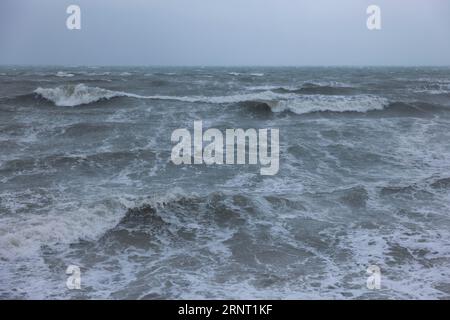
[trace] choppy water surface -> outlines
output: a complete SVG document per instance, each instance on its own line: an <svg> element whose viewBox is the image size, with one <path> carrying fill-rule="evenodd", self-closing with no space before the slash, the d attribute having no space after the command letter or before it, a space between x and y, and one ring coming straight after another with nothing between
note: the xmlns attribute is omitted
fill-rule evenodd
<svg viewBox="0 0 450 320"><path fill-rule="evenodd" d="M1 67L0 72L0 290L1 298L177 298L450 298L450 68L49 68ZM179 128L193 129L193 120L203 120L204 127L227 128L280 128L280 170L276 176L260 176L258 166L207 165L175 166L170 160L172 130ZM81 266L82 290L69 291L66 287L66 267L71 264ZM374 264L382 269L381 291L366 289L367 267Z"/></svg>

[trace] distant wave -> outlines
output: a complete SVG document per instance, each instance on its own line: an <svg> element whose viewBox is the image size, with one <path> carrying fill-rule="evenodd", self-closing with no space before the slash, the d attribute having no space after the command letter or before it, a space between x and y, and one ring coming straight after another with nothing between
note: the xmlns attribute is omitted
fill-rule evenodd
<svg viewBox="0 0 450 320"><path fill-rule="evenodd" d="M294 93L284 94L268 91L255 93L247 93L224 96L212 96L208 97L202 96L181 97L173 96L158 96L144 97L146 98L166 100L172 100L188 102L195 102L219 104L230 104L241 103L255 105L263 105L269 108L272 113L291 112L297 114L304 114L318 112L366 112L376 110L382 110L390 104L387 99L373 95L334 96L330 95L299 95Z"/></svg>
<svg viewBox="0 0 450 320"><path fill-rule="evenodd" d="M425 86L423 86L414 90L412 90L416 93L422 93L434 95L441 95L450 94L450 83L434 83L436 84L432 84Z"/></svg>
<svg viewBox="0 0 450 320"><path fill-rule="evenodd" d="M299 86L258 86L250 87L249 89L254 91L267 90L272 91L278 93L287 93L310 94L339 95L345 95L352 94L356 93L357 90L358 89L350 85L343 83L337 82L331 81L333 82L306 82Z"/></svg>
<svg viewBox="0 0 450 320"><path fill-rule="evenodd" d="M438 112L444 112L450 110L448 107L436 104L433 104L419 101L411 102L406 102L396 101L390 103L385 109L385 111L393 115L408 115L413 116L417 115L432 114Z"/></svg>
<svg viewBox="0 0 450 320"><path fill-rule="evenodd" d="M63 71L58 71L56 74L57 77L73 77L74 75L74 74Z"/></svg>
<svg viewBox="0 0 450 320"><path fill-rule="evenodd" d="M257 77L263 77L264 75L264 73L248 73L232 72L228 72L228 75L235 76L247 75Z"/></svg>
<svg viewBox="0 0 450 320"><path fill-rule="evenodd" d="M303 114L319 112L358 112L363 113L375 110L383 110L389 103L388 99L372 95L339 96L323 95L299 95L292 99L265 102L270 108L272 112L277 113L288 111L297 114Z"/></svg>
<svg viewBox="0 0 450 320"><path fill-rule="evenodd" d="M77 72L82 75L91 76L107 76L111 74L111 72L92 72L82 71Z"/></svg>
<svg viewBox="0 0 450 320"><path fill-rule="evenodd" d="M309 85L311 86L306 86L296 89L291 90L283 88L278 88L273 90L276 92L281 92L281 93L285 92L289 93L308 94L312 94L335 95L344 95L351 94L355 92L355 89L351 87L339 87L329 86Z"/></svg>

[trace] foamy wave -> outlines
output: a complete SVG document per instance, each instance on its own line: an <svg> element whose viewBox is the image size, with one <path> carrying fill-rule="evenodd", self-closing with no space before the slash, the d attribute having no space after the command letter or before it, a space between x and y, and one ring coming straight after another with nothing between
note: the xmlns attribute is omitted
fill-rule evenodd
<svg viewBox="0 0 450 320"><path fill-rule="evenodd" d="M279 94L269 91L253 93L245 93L232 95L222 96L186 96L182 97L178 96L155 96L145 97L148 98L166 100L172 100L188 102L199 102L204 103L223 104L227 104L243 102L250 101L269 101L273 100L273 101L287 97L285 95Z"/></svg>
<svg viewBox="0 0 450 320"><path fill-rule="evenodd" d="M277 90L281 91L292 92L301 91L302 89L315 88L325 87L326 88L340 88L347 89L354 88L354 85L342 82L332 81L314 81L305 81L295 85L266 85L250 86L246 88L251 91L272 90L270 91Z"/></svg>
<svg viewBox="0 0 450 320"><path fill-rule="evenodd" d="M226 96L202 97L158 97L162 99L170 99L193 102L199 102L223 104L246 102L259 102L267 104L270 108L272 112L277 113L285 111L289 111L298 114L303 114L317 112L365 112L384 109L388 105L389 101L384 98L372 95L358 95L348 96L326 95L300 95L292 93L288 94L277 93L270 91L242 94Z"/></svg>
<svg viewBox="0 0 450 320"><path fill-rule="evenodd" d="M273 103L268 103L272 111L276 113L278 112L289 111L298 114L303 114L317 112L360 112L362 113L377 110L383 110L389 103L387 99L376 96L370 95L341 96L319 95L302 95L292 99L277 101Z"/></svg>
<svg viewBox="0 0 450 320"><path fill-rule="evenodd" d="M83 75L90 76L107 76L111 74L111 72L94 72L80 71L79 73Z"/></svg>
<svg viewBox="0 0 450 320"><path fill-rule="evenodd" d="M56 74L57 77L72 77L75 75L73 74L62 71L58 71Z"/></svg>
<svg viewBox="0 0 450 320"><path fill-rule="evenodd" d="M314 112L365 112L373 110L382 110L388 103L387 99L371 95L338 96L330 95L301 95L294 93L278 93L271 91L256 92L222 96L176 96L158 95L146 96L130 93L118 91L114 91L96 87L89 87L83 84L73 85L51 88L38 88L33 92L52 102L57 106L66 106L71 107L93 103L102 100L106 100L117 97L126 97L140 99L165 100L195 103L228 104L247 102L259 102L267 104L273 112L278 113L278 112L289 111L298 114L302 114Z"/></svg>
<svg viewBox="0 0 450 320"><path fill-rule="evenodd" d="M31 258L37 256L42 245L66 245L76 242L81 239L86 240L95 240L107 231L117 225L126 214L129 209L149 205L154 208L164 207L168 203L174 202L180 199L198 196L194 193L185 193L181 188L175 188L170 193L156 194L148 198L132 199L126 196L115 195L114 200L105 200L78 207L71 202L61 203L61 207L50 210L48 215L27 215L18 220L16 216L3 219L0 228L0 261L11 261L15 259ZM14 199L17 195L8 193L0 194L5 199L11 201L11 206L18 206ZM28 190L22 193L33 196L32 192ZM19 209L12 207L12 211Z"/></svg>
<svg viewBox="0 0 450 320"><path fill-rule="evenodd" d="M128 207L133 207L134 203L118 196L117 199L111 202L98 203L78 208L67 209L70 204L63 208L58 208L59 212L68 211L64 214L51 211L48 215L28 215L21 218L19 223L17 218L3 219L0 229L0 260L12 260L18 258L29 258L39 253L40 247L45 244L48 245L67 244L72 243L81 239L96 239L107 230L118 223Z"/></svg>
<svg viewBox="0 0 450 320"><path fill-rule="evenodd" d="M433 95L446 94L450 93L450 79L444 78L439 79L429 78L419 78L415 81L424 82L426 83L416 87L413 91L413 92L418 93L422 93L429 94Z"/></svg>
<svg viewBox="0 0 450 320"><path fill-rule="evenodd" d="M72 85L56 87L57 88L38 88L33 92L52 102L57 106L72 107L91 103L106 99L107 100L115 97L124 96L134 97L139 98L139 96L122 92L113 91L96 87L89 87L83 84L79 84L74 86Z"/></svg>
<svg viewBox="0 0 450 320"><path fill-rule="evenodd" d="M222 103L234 103L261 99L266 100L278 99L284 96L271 92L250 93L225 96L174 96L158 95L146 96L119 91L114 91L96 87L89 87L83 84L79 84L74 86L72 85L56 87L57 88L38 88L33 92L52 102L57 106L65 106L71 107L93 103L102 100L108 100L115 97L127 97L139 99L167 100L187 102L196 103L194 102L221 104Z"/></svg>
<svg viewBox="0 0 450 320"><path fill-rule="evenodd" d="M414 90L415 93L422 93L429 94L433 95L446 94L450 93L450 83L436 83L434 84L419 88Z"/></svg>
<svg viewBox="0 0 450 320"><path fill-rule="evenodd" d="M248 73L232 72L228 72L228 75L235 76L248 75L256 77L260 77L264 76L264 73Z"/></svg>

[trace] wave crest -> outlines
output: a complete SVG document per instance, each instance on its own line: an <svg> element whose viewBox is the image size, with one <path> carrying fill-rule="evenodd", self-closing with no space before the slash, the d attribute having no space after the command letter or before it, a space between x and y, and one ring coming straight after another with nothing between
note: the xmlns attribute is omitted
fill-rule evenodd
<svg viewBox="0 0 450 320"><path fill-rule="evenodd" d="M372 95L339 96L321 95L302 95L292 99L276 101L268 104L272 111L276 113L287 111L297 114L304 114L318 112L357 112L364 113L369 111L382 110L389 104L388 100L384 98Z"/></svg>
<svg viewBox="0 0 450 320"><path fill-rule="evenodd" d="M336 95L300 95L293 93L277 93L272 91L268 91L253 93L247 93L224 96L165 96L161 95L145 96L118 91L114 91L96 87L89 87L83 84L69 85L52 88L38 88L33 92L50 101L57 106L71 107L88 104L117 97L128 97L140 99L166 100L196 103L229 104L240 103L251 103L264 104L268 106L272 112L276 113L288 111L298 114L302 114L316 112L365 112L373 110L382 110L388 103L387 99L371 95L340 96Z"/></svg>
<svg viewBox="0 0 450 320"><path fill-rule="evenodd" d="M53 102L57 106L71 107L88 104L104 100L108 100L117 97L127 97L139 99L166 100L196 103L208 103L219 104L236 103L255 100L273 100L280 99L288 96L274 93L269 91L265 92L240 94L225 96L172 96L158 95L146 96L119 91L114 91L96 87L90 87L83 84L71 85L61 86L54 88L37 88L34 93L49 101Z"/></svg>
<svg viewBox="0 0 450 320"><path fill-rule="evenodd" d="M58 71L56 74L57 77L73 77L74 75L74 74L63 71Z"/></svg>
<svg viewBox="0 0 450 320"><path fill-rule="evenodd" d="M88 104L117 97L127 97L139 99L165 100L195 103L227 104L244 103L263 104L269 107L272 112L277 113L288 111L297 114L302 114L318 112L365 112L384 109L389 103L387 99L372 95L351 95L347 96L337 95L323 95L317 94L305 95L301 95L294 93L279 93L271 91L256 92L222 96L169 96L159 95L145 96L124 92L111 90L95 87L90 87L83 84L69 85L52 88L37 88L34 93L39 95L45 99L52 102L57 106L71 107Z"/></svg>
<svg viewBox="0 0 450 320"><path fill-rule="evenodd" d="M137 95L130 94L122 92L113 91L96 87L89 87L83 84L79 84L75 85L69 85L52 88L38 88L33 92L50 101L57 106L72 107L80 105L88 104L102 100L108 100L112 98L121 96L138 97Z"/></svg>

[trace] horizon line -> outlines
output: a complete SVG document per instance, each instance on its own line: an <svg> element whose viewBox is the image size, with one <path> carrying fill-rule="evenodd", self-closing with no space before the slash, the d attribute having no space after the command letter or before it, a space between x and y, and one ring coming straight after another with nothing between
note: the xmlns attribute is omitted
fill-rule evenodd
<svg viewBox="0 0 450 320"><path fill-rule="evenodd" d="M28 64L16 63L6 64L0 63L0 67L64 67L68 68L91 67L153 67L184 68L196 67L199 68L206 68L210 67L217 68L310 68L325 67L347 68L351 67L356 68L373 67L371 68L382 67L398 67L402 68L415 67L443 67L445 68L450 67L450 64L446 65L422 64L413 65L389 64L360 64L354 65L338 64L306 65L247 65L241 64L231 65L203 65L197 64L193 65L185 64L187 65L177 64L163 64L159 65L145 64L75 64L71 65L67 64Z"/></svg>

